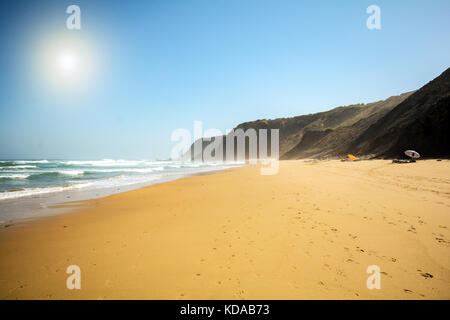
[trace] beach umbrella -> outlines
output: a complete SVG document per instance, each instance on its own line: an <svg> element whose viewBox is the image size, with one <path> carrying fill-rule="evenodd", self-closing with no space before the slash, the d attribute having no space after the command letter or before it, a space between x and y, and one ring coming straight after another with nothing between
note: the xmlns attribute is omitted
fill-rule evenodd
<svg viewBox="0 0 450 320"><path fill-rule="evenodd" d="M406 150L404 153L408 156L413 159L416 158L420 158L420 154L417 152L413 150Z"/></svg>
<svg viewBox="0 0 450 320"><path fill-rule="evenodd" d="M350 154L346 155L349 156L347 157L353 161L356 161L357 159L354 155Z"/></svg>

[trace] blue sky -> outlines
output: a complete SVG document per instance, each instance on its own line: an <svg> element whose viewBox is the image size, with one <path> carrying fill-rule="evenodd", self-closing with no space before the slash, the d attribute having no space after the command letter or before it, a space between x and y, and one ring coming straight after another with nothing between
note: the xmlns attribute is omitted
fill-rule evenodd
<svg viewBox="0 0 450 320"><path fill-rule="evenodd" d="M379 100L421 87L450 67L450 0L344 1L265 1L261 0L159 1L50 1L0 0L0 158L138 158L155 159L168 158L174 143L170 141L172 131L178 128L193 130L193 120L202 120L204 129L213 128L225 131L244 121L294 116L326 110L338 106ZM75 89L64 86L64 79L48 80L47 67L40 57L51 45L62 46L75 40L84 44L90 60L95 62L85 79ZM73 3L81 7L81 31L66 30L66 8ZM366 25L366 8L373 3L381 7L381 30L367 30Z"/></svg>

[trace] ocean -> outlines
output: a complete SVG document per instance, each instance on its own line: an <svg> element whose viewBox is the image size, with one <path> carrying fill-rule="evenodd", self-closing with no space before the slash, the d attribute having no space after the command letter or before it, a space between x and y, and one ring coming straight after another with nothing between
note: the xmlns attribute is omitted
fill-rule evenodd
<svg viewBox="0 0 450 320"><path fill-rule="evenodd" d="M0 160L0 205L2 200L17 199L67 191L103 189L136 185L147 185L184 176L190 175L242 165L242 163L199 163L176 161L123 160L104 159L100 160L53 160L39 159L37 160Z"/></svg>

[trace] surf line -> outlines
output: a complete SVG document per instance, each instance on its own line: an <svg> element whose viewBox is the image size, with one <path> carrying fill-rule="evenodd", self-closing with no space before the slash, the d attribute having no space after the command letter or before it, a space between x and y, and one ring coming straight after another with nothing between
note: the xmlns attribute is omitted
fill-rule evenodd
<svg viewBox="0 0 450 320"><path fill-rule="evenodd" d="M180 314L183 315L207 315L209 319L210 316L211 317L214 311L214 307L204 307L198 306L198 307L187 304L187 306L185 306L181 307Z"/></svg>

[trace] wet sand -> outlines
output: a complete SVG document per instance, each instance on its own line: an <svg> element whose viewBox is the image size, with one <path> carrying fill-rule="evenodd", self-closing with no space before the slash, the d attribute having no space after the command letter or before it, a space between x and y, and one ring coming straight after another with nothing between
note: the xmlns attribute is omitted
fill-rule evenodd
<svg viewBox="0 0 450 320"><path fill-rule="evenodd" d="M196 176L73 204L76 209L66 214L44 218L22 224L0 225L0 298L5 299L408 299L450 299L450 161L428 160L410 164L392 164L387 160L351 162L327 161L281 161L278 175L261 176L258 166L249 166L222 171L212 175ZM77 264L81 269L81 290L67 290L66 285L66 267ZM375 264L381 268L381 289L368 290L366 268Z"/></svg>

